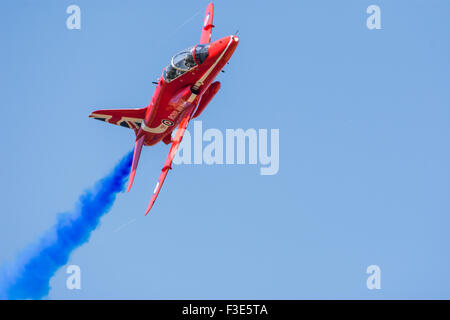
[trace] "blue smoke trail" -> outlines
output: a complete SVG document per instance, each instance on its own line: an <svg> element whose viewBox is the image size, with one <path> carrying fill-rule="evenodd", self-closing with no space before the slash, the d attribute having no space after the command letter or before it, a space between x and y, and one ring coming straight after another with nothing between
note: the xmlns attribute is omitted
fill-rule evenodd
<svg viewBox="0 0 450 320"><path fill-rule="evenodd" d="M48 295L50 288L49 281L59 268L67 263L71 253L89 239L91 232L97 228L100 218L110 210L118 192L122 191L130 171L133 153L131 151L119 162L109 175L98 181L93 188L86 191L81 195L73 212L59 214L55 225L40 238L36 243L31 245L21 254L13 265L4 268L0 280L0 299L41 299Z"/></svg>

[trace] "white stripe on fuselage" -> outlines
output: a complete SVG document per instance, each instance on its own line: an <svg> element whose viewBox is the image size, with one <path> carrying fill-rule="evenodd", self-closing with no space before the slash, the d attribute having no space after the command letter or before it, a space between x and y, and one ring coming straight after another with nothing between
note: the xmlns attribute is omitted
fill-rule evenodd
<svg viewBox="0 0 450 320"><path fill-rule="evenodd" d="M152 128L147 127L145 124L145 122L142 122L141 129L147 132L152 133L162 133L166 131L169 126L168 126L163 123L161 123L158 127Z"/></svg>

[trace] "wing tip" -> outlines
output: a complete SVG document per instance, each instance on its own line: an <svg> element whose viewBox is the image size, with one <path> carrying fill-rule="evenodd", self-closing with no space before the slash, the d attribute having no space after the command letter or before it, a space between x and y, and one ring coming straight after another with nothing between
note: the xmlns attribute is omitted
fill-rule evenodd
<svg viewBox="0 0 450 320"><path fill-rule="evenodd" d="M128 183L128 187L127 192L129 192L132 186L135 176L140 156L145 137L143 134L139 139L136 140L136 142L133 155L132 165Z"/></svg>
<svg viewBox="0 0 450 320"><path fill-rule="evenodd" d="M132 181L130 181L128 185L128 187L126 191L128 193L131 189L132 185Z"/></svg>
<svg viewBox="0 0 450 320"><path fill-rule="evenodd" d="M147 208L147 209L144 216L146 216L150 211L154 203L154 200L152 199L148 207Z"/></svg>
<svg viewBox="0 0 450 320"><path fill-rule="evenodd" d="M128 187L126 192L129 192L130 191L133 184L134 179L136 171L136 169L135 169L131 171L128 183Z"/></svg>

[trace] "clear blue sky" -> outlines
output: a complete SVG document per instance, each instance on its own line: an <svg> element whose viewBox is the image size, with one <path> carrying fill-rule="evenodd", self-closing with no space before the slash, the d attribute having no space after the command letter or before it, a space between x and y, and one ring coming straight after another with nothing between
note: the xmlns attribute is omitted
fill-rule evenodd
<svg viewBox="0 0 450 320"><path fill-rule="evenodd" d="M50 299L143 298L155 299L190 298L302 299L307 298L450 298L450 172L450 20L450 2L445 0L421 1L344 0L340 1L220 1L216 1L214 39L239 31L240 43L225 73L220 75L222 89L201 117L204 128L280 128L280 170L276 176L261 176L256 165L181 165L172 170L150 216L143 216L169 147L162 145L144 149L132 191L119 197L87 244L74 251L69 263L81 266L82 290L66 290L66 267L60 269L51 282ZM2 115L0 173L1 179L0 265L12 259L54 223L57 213L71 210L80 193L111 170L115 163L133 147L134 132L87 118L90 112L99 108L145 107L153 96L153 82L174 53L198 42L206 1L96 1L90 0L8 1L0 3L0 78ZM72 3L81 6L81 30L66 30L66 8ZM366 8L372 4L380 5L382 30L366 29ZM366 289L366 267L373 264L381 266L381 290Z"/></svg>

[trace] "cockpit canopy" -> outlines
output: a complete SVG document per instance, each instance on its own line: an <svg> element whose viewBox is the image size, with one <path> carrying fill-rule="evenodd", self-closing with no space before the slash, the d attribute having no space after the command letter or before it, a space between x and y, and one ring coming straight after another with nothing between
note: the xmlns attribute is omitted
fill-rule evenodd
<svg viewBox="0 0 450 320"><path fill-rule="evenodd" d="M195 67L196 66L204 62L208 56L209 44L205 45L197 45L184 50L178 53L172 57L171 62L164 70L163 77L166 82L169 82Z"/></svg>

